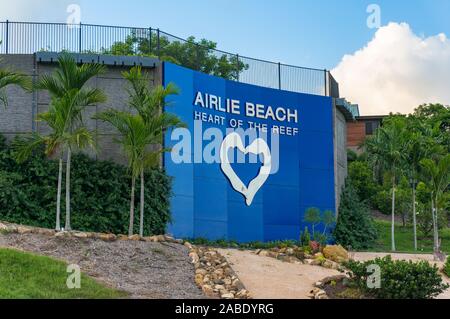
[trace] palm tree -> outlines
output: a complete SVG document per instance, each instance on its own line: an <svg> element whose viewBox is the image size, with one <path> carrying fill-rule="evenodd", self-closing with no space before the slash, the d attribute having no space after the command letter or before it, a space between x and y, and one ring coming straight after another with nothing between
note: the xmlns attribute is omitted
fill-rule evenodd
<svg viewBox="0 0 450 319"><path fill-rule="evenodd" d="M383 126L376 131L375 135L371 136L365 141L365 145L369 158L369 159L374 167L378 167L389 173L391 177L392 188L391 221L391 247L392 251L396 251L395 238L395 206L396 184L397 179L399 176L404 158L405 151L408 141L405 137L406 127L405 118L401 116L393 116L383 121Z"/></svg>
<svg viewBox="0 0 450 319"><path fill-rule="evenodd" d="M412 114L407 119L407 130L404 137L408 140L405 151L405 158L404 165L410 180L410 182L412 189L412 203L413 213L412 211L413 224L414 249L417 250L417 229L416 196L416 186L422 167L420 163L423 159L431 157L434 154L438 154L440 146L435 141L435 137L439 135L439 125L432 126L425 122L420 120Z"/></svg>
<svg viewBox="0 0 450 319"><path fill-rule="evenodd" d="M29 78L25 75L18 73L0 69L0 104L6 107L8 105L8 101L5 88L10 85L17 85L28 91L31 89L31 82Z"/></svg>
<svg viewBox="0 0 450 319"><path fill-rule="evenodd" d="M423 177L426 179L431 190L432 217L433 223L434 252L437 253L440 251L438 223L438 206L439 200L444 192L450 184L450 153L438 159L423 159L420 163L423 169Z"/></svg>
<svg viewBox="0 0 450 319"><path fill-rule="evenodd" d="M66 211L65 230L71 230L70 219L70 184L71 154L75 148L81 149L87 146L95 147L92 133L83 124L83 113L87 107L106 101L106 97L100 89L85 87L87 82L104 71L104 67L98 64L88 64L78 65L73 57L67 54L63 54L58 58L59 65L52 75L45 75L41 77L36 85L36 89L48 91L51 97L49 110L38 115L38 121L46 122L52 131L49 135L45 136L36 133L24 139L20 140L15 144L16 158L20 161L25 160L38 145L44 144L48 156L58 153L59 163L57 194L56 230L60 230L60 210L62 175L63 156L66 152Z"/></svg>
<svg viewBox="0 0 450 319"><path fill-rule="evenodd" d="M149 82L146 76L142 74L140 67L136 67L127 72L123 73L124 77L130 83L129 96L130 94L129 106L137 112L137 114L132 114L115 110L108 110L94 117L109 123L117 129L121 137L115 141L121 145L127 158L132 180L131 187L129 235L133 235L134 225L134 198L136 178L140 177L140 216L139 235L143 236L144 228L145 191L144 187L145 181L145 170L148 168L158 166L160 159L160 154L170 149L160 147L163 140L164 133L167 129L184 126L177 116L163 111L163 108L168 105L166 98L171 95L177 93L177 90L173 84L169 84L165 88L161 86L157 86L150 90L149 86Z"/></svg>
<svg viewBox="0 0 450 319"><path fill-rule="evenodd" d="M165 87L160 85L156 86L151 90L149 86L150 81L147 74L142 72L141 67L137 67L131 68L129 72L123 72L123 76L130 84L128 91L130 97L129 106L138 112L146 126L148 137L146 148L153 148L153 151L147 151L143 153L142 161L139 172L140 176L140 222L139 233L141 237L143 235L145 196L144 183L144 172L146 168L151 167L158 166L161 153L168 151L168 149L162 149L156 150L155 148L162 144L164 133L167 129L184 126L178 117L173 114L164 112L164 109L171 104L167 99L169 96L178 94L178 90L174 84L170 83Z"/></svg>

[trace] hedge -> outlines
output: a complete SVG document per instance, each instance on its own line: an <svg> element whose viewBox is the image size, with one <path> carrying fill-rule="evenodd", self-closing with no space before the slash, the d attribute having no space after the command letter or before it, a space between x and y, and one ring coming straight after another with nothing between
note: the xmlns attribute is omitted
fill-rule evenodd
<svg viewBox="0 0 450 319"><path fill-rule="evenodd" d="M129 216L130 178L126 167L107 161L99 161L82 154L76 154L72 160L71 183L71 221L73 229L84 231L120 233L127 233ZM55 228L56 194L58 167L57 161L47 159L42 150L37 152L24 164L17 164L13 158L12 149L5 142L4 137L0 135L0 220L33 226ZM145 180L145 197L144 234L149 235L163 234L170 219L169 207L171 192L171 178L167 176L163 170L153 169L146 173ZM65 218L64 185L63 181L63 193L61 205L61 218L63 226ZM135 222L136 232L138 232L139 218L139 212L137 208ZM136 191L136 206L139 207L139 182Z"/></svg>

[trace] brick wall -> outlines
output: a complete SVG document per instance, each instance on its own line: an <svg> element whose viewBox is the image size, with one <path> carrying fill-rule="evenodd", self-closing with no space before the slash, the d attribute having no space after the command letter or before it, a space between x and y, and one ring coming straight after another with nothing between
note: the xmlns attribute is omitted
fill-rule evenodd
<svg viewBox="0 0 450 319"><path fill-rule="evenodd" d="M88 108L84 117L86 125L90 129L97 129L99 133L96 137L98 148L97 152L91 151L87 151L91 155L99 159L106 159L124 163L125 160L119 147L113 142L114 134L114 129L103 122L91 119L92 115L109 108L113 108L121 110L129 110L127 103L128 95L126 91L127 83L122 77L121 73L129 68L123 67L108 66L106 73L90 80L87 86L99 88L103 90L109 99L104 103L92 106ZM48 132L48 128L42 122L36 122L36 115L41 112L45 112L48 108L49 102L49 96L45 91L41 91L32 93L27 93L15 86L9 86L7 89L8 100L9 104L7 108L0 110L0 133L10 140L19 134L26 134L34 131L44 134ZM19 71L27 75L32 79L37 79L40 75L52 72L57 64L36 63L34 55L0 55L0 68L6 68L12 71ZM160 68L155 69L144 69L149 75L151 85L160 84Z"/></svg>

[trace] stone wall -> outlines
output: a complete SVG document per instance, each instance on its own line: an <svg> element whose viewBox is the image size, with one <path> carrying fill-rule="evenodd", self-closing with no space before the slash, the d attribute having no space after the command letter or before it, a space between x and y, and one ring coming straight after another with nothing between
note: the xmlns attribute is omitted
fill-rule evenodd
<svg viewBox="0 0 450 319"><path fill-rule="evenodd" d="M131 67L113 66L107 66L107 72L94 78L87 84L91 87L95 87L103 90L109 99L105 102L88 108L84 118L88 128L98 130L97 140L98 148L96 152L88 151L93 157L103 160L113 160L124 164L124 159L118 146L113 142L114 134L113 128L109 125L91 118L95 113L110 108L124 110L128 109L127 101L128 97L126 90L127 84L121 73ZM49 129L42 123L36 121L36 114L47 111L50 100L48 94L44 91L28 93L15 86L8 86L7 91L9 106L0 110L0 133L10 140L16 135L37 132L45 134ZM42 74L50 73L55 69L56 63L41 63L37 62L34 55L0 55L0 68L15 71L20 71L35 80ZM161 84L160 67L155 69L144 69L149 75L150 85Z"/></svg>
<svg viewBox="0 0 450 319"><path fill-rule="evenodd" d="M347 175L347 123L345 118L343 114L335 107L334 126L335 168L335 183L336 205L336 212L337 214L340 201L340 197Z"/></svg>

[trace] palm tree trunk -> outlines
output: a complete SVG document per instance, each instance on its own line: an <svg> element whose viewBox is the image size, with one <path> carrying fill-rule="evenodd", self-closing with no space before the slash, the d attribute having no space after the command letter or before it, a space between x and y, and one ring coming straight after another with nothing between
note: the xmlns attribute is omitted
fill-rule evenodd
<svg viewBox="0 0 450 319"><path fill-rule="evenodd" d="M412 195L413 209L413 227L414 245L414 250L417 251L417 228L416 209L416 197L415 180L413 183Z"/></svg>
<svg viewBox="0 0 450 319"><path fill-rule="evenodd" d="M56 219L56 223L55 230L60 232L61 228L60 220L61 204L61 199L62 179L62 169L63 163L62 154L59 160L58 182L57 187L57 194Z"/></svg>
<svg viewBox="0 0 450 319"><path fill-rule="evenodd" d="M433 221L433 230L434 248L434 252L437 253L440 251L439 242L438 222L438 212L437 201L437 197L433 200L432 201L432 207L433 215L432 213Z"/></svg>
<svg viewBox="0 0 450 319"><path fill-rule="evenodd" d="M67 153L66 174L66 213L65 230L69 231L71 230L70 219L70 191L70 180L71 160L71 150L69 146Z"/></svg>
<svg viewBox="0 0 450 319"><path fill-rule="evenodd" d="M143 236L144 218L144 172L145 171L141 170L141 180L140 199L140 228L139 233L142 238Z"/></svg>
<svg viewBox="0 0 450 319"><path fill-rule="evenodd" d="M129 229L128 233L130 237L131 236L133 235L134 221L134 202L135 184L135 176L132 176L131 196L130 203L130 216Z"/></svg>
<svg viewBox="0 0 450 319"><path fill-rule="evenodd" d="M393 184L392 191L392 211L391 215L392 219L391 224L391 248L393 252L396 251L395 240L395 176L394 174L392 186Z"/></svg>

